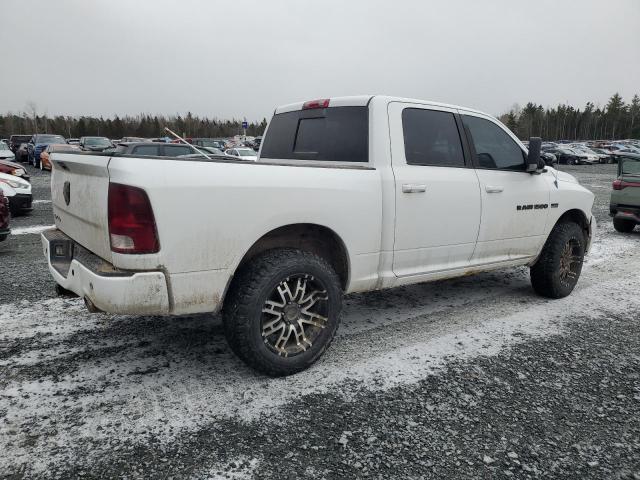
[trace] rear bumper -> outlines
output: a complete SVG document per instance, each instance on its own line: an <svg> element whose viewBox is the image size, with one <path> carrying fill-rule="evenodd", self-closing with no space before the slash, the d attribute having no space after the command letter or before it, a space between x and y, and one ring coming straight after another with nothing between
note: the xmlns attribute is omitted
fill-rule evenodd
<svg viewBox="0 0 640 480"><path fill-rule="evenodd" d="M69 237L59 230L49 230L41 234L43 252L47 260L50 273L59 285L90 301L97 309L111 313L139 315L163 315L171 312L166 278L163 271L130 271L120 270L76 243Z"/></svg>
<svg viewBox="0 0 640 480"><path fill-rule="evenodd" d="M610 216L615 218L619 218L628 220L632 220L640 224L640 207L636 207L627 205L616 204L612 203L610 206Z"/></svg>

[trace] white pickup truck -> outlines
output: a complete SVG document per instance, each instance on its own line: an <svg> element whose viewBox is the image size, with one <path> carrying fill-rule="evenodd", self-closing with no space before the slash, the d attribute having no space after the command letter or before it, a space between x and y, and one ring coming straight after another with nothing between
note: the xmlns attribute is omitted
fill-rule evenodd
<svg viewBox="0 0 640 480"><path fill-rule="evenodd" d="M559 298L568 295L576 285L595 225L591 211L594 195L568 174L544 166L539 159L539 139L530 139L530 152L499 120L475 110L432 102L381 96L353 96L310 101L277 108L265 134L257 163L221 158L176 158L94 153L53 155L52 196L56 228L41 235L44 252L56 284L83 297L90 310L136 315L172 315L223 311L224 328L232 349L251 366L270 375L288 375L310 366L329 346L338 325L343 293L375 290L520 265L530 266L533 289L544 297Z"/></svg>

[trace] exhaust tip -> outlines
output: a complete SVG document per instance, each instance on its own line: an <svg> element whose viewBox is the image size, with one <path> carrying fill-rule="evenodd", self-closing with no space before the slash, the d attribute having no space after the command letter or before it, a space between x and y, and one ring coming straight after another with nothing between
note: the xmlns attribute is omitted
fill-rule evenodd
<svg viewBox="0 0 640 480"><path fill-rule="evenodd" d="M87 309L90 313L102 313L102 310L101 310L95 306L95 305L88 297L84 297L84 302Z"/></svg>

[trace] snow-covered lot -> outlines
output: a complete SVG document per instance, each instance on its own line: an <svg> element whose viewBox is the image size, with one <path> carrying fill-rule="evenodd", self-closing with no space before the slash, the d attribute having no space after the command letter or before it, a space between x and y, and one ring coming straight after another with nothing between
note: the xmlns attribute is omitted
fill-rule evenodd
<svg viewBox="0 0 640 480"><path fill-rule="evenodd" d="M219 318L206 315L174 318L134 317L87 313L80 299L57 299L42 257L37 227L52 224L47 173L33 172L35 211L31 216L13 219L14 235L0 245L0 477L247 478L444 478L471 477L640 478L640 233L616 234L608 217L608 196L616 165L568 167L595 195L599 230L576 291L566 299L550 301L533 294L526 268L347 297L340 329L330 350L312 369L285 379L269 379L245 367L226 346Z"/></svg>

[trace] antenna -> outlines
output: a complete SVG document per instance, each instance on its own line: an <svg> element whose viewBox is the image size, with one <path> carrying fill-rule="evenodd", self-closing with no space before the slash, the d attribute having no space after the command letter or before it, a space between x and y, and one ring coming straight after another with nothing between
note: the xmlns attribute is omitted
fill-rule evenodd
<svg viewBox="0 0 640 480"><path fill-rule="evenodd" d="M212 158L206 153L202 151L197 148L192 144L191 144L174 132L167 127L165 127L164 130L178 139L185 144L192 148L199 153L205 157L210 160L212 160Z"/></svg>

